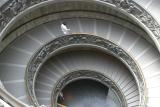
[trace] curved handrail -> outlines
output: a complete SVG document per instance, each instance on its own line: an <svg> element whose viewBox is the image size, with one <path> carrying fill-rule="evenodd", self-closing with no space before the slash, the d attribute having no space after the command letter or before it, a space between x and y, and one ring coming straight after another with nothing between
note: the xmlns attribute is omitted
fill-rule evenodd
<svg viewBox="0 0 160 107"><path fill-rule="evenodd" d="M2 100L3 100L12 107L31 107L25 104L19 100L18 100L9 93L2 87L0 87L0 96Z"/></svg>

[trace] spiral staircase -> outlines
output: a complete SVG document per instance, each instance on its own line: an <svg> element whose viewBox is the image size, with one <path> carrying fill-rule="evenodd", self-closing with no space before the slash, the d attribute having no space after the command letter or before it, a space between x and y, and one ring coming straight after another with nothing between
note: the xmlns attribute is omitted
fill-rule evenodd
<svg viewBox="0 0 160 107"><path fill-rule="evenodd" d="M1 23L0 50L0 77L1 83L0 94L0 98L12 107L101 107L160 107L160 84L159 86L160 78L160 53L159 55L160 47L160 28L159 26L160 20L158 12L160 3L159 0L132 0L63 0L23 0L19 1L5 0L0 1L1 10L0 19Z"/></svg>

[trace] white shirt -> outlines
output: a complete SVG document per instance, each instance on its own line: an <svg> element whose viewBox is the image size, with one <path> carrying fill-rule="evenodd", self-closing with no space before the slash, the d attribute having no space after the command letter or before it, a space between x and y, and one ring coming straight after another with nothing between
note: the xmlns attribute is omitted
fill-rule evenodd
<svg viewBox="0 0 160 107"><path fill-rule="evenodd" d="M70 29L68 29L66 25L62 24L61 23L61 28L62 32L66 35L69 34Z"/></svg>

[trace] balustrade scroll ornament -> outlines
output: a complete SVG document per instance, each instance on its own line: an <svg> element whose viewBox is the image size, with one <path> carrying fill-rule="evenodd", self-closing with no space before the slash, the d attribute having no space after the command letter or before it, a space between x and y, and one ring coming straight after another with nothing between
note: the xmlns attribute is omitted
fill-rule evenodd
<svg viewBox="0 0 160 107"><path fill-rule="evenodd" d="M111 5L116 7L124 11L125 11L131 15L135 17L149 29L155 36L158 40L160 37L160 26L156 20L144 9L136 3L134 1L130 0L97 0L95 1L100 1ZM39 3L41 3L47 1L51 1L49 0L9 0L8 2L3 5L0 9L0 24L1 32L9 22L16 16L21 12L30 7Z"/></svg>
<svg viewBox="0 0 160 107"><path fill-rule="evenodd" d="M46 0L7 0L9 1L5 3L0 9L0 26L2 30L9 22L11 20L21 12L30 7L36 4L40 3L44 1L48 1Z"/></svg>
<svg viewBox="0 0 160 107"><path fill-rule="evenodd" d="M144 9L137 4L131 0L113 0L114 3L117 7L122 9L126 11L132 15L134 16L148 28L149 28L150 32L151 30L155 36L159 39L160 37L160 26L156 20Z"/></svg>
<svg viewBox="0 0 160 107"><path fill-rule="evenodd" d="M33 101L35 105L39 103L37 101L36 99L34 89L35 79L40 67L42 66L45 61L46 60L51 56L52 56L55 51L63 48L66 47L72 46L75 47L78 45L84 47L88 46L92 47L96 47L99 49L101 49L107 53L109 53L122 61L130 70L134 76L137 81L137 83L139 87L139 91L141 99L141 104L139 105L143 105L140 107L144 107L146 98L145 94L146 92L146 87L144 78L141 71L133 59L122 49L118 46L108 40L95 36L91 35L79 34L75 34L73 35L69 35L60 37L50 42L45 45L34 55L30 61L29 66L28 64L25 78L26 76L26 81L29 94Z"/></svg>

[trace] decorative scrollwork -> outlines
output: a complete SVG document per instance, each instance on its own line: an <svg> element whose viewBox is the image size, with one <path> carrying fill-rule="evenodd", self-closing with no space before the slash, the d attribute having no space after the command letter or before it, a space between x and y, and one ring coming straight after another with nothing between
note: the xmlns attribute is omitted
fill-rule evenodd
<svg viewBox="0 0 160 107"><path fill-rule="evenodd" d="M144 107L145 99L145 94L144 94L146 91L145 85L145 81L141 72L134 60L122 49L118 46L108 40L95 36L91 35L79 34L75 34L73 35L69 35L60 37L50 42L45 45L34 55L29 64L27 68L26 75L26 81L29 94L31 97L35 105L38 104L38 103L35 96L34 88L34 84L36 77L37 72L38 74L39 69L43 64L55 51L64 47L73 46L73 47L78 45L84 47L89 45L91 47L97 47L104 50L105 52L109 53L119 59L124 63L126 64L126 65L130 70L134 76L138 83L141 100L141 106Z"/></svg>
<svg viewBox="0 0 160 107"><path fill-rule="evenodd" d="M160 37L160 26L156 20L144 9L133 1L131 0L113 0L113 1L116 7L117 6L119 8L124 10L134 16L148 28L150 29L148 30L151 30L155 36L159 39Z"/></svg>
<svg viewBox="0 0 160 107"><path fill-rule="evenodd" d="M125 11L131 15L133 15L135 17L147 27L155 36L158 40L160 37L160 26L156 20L144 9L136 3L134 1L130 0L99 0L99 1L110 4ZM4 4L5 5L0 8L0 21L1 31L9 22L9 21L19 14L19 13L32 6L45 1L50 1L48 0L9 0L8 2Z"/></svg>
<svg viewBox="0 0 160 107"><path fill-rule="evenodd" d="M0 9L0 25L2 28L2 29L8 24L10 20L16 16L21 12L25 10L27 8L31 7L33 5L37 4L41 2L46 1L47 0L7 0L9 1L5 3Z"/></svg>

